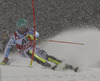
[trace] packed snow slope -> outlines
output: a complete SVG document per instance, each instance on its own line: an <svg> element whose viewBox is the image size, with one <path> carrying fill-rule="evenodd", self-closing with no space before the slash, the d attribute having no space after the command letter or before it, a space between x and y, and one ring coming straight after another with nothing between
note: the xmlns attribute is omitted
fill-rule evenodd
<svg viewBox="0 0 100 81"><path fill-rule="evenodd" d="M79 45L63 43L45 42L41 43L40 47L44 49L48 52L48 54L52 55L60 59L69 64L72 64L75 68L75 66L79 66L80 68L79 72L76 73L73 71L68 70L64 71L58 70L54 71L50 69L45 68L42 66L34 62L33 63L33 67L31 68L27 67L30 65L30 61L31 60L20 57L17 53L13 54L12 53L9 57L11 64L10 66L0 66L0 81L100 81L100 32L97 30L92 30L86 29L88 30L79 30L63 31L63 33L61 33L53 38L51 38L49 39L56 40L70 42L84 43L84 45ZM4 56L0 54L0 61L2 61L3 57Z"/></svg>

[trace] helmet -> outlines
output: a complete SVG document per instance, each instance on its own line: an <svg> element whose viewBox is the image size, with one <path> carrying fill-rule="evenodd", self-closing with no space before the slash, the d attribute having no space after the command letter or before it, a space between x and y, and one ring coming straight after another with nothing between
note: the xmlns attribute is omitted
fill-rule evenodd
<svg viewBox="0 0 100 81"><path fill-rule="evenodd" d="M28 24L26 20L24 19L19 19L16 24L16 25L18 28L23 27L27 27L27 23Z"/></svg>
<svg viewBox="0 0 100 81"><path fill-rule="evenodd" d="M19 19L16 24L17 28L18 28L18 32L21 34L24 34L26 32L27 28L27 21L24 19Z"/></svg>

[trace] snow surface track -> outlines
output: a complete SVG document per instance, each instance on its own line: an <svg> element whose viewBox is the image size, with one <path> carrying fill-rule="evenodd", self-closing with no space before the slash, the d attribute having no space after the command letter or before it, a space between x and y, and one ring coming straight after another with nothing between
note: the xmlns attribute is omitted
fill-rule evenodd
<svg viewBox="0 0 100 81"><path fill-rule="evenodd" d="M75 73L75 72L69 70L65 71L55 71L45 68L38 64L34 62L33 65L33 67L31 68L27 67L30 65L30 61L31 60L20 57L17 53L13 54L10 55L9 58L11 62L11 65L17 65L15 66L0 66L0 81L100 81L100 46L100 32L96 30L76 30L72 31L69 31L61 33L55 37L50 39L57 40L58 40L70 42L81 42L85 44L86 45L81 45L67 44L48 42L46 44L44 43L41 44L40 47L45 49L49 54L59 58L60 59L64 60L66 63L71 64L75 66L79 66L80 68L80 72ZM4 60L3 59L3 55L0 54L0 61Z"/></svg>

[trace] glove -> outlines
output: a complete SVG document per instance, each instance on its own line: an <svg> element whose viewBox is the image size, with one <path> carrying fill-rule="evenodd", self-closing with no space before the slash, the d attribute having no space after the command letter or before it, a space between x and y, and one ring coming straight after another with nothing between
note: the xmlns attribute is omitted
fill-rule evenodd
<svg viewBox="0 0 100 81"><path fill-rule="evenodd" d="M31 35L26 35L26 37L25 38L29 41L33 41L34 39L35 38ZM36 40L37 40L37 39L36 38Z"/></svg>
<svg viewBox="0 0 100 81"><path fill-rule="evenodd" d="M1 63L2 65L6 65L8 62L9 60L6 56L3 61Z"/></svg>

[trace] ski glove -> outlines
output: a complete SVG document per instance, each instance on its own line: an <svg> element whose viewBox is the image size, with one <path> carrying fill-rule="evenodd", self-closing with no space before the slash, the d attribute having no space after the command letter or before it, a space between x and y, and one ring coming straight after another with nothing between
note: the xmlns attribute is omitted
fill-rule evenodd
<svg viewBox="0 0 100 81"><path fill-rule="evenodd" d="M0 63L3 65L7 64L9 60L6 56L3 61Z"/></svg>
<svg viewBox="0 0 100 81"><path fill-rule="evenodd" d="M27 34L25 38L29 41L33 41L34 39L34 37L33 36L28 34L28 36ZM37 40L37 39L36 38L36 40Z"/></svg>

